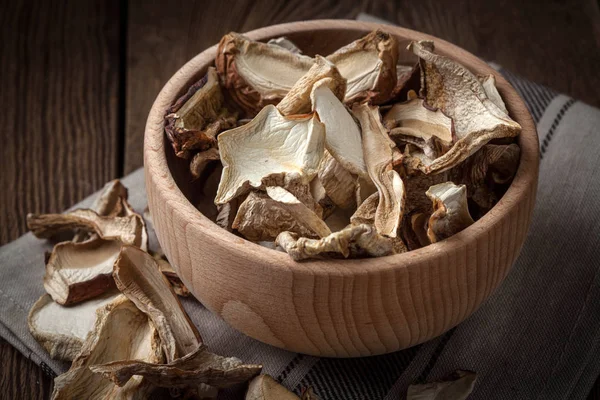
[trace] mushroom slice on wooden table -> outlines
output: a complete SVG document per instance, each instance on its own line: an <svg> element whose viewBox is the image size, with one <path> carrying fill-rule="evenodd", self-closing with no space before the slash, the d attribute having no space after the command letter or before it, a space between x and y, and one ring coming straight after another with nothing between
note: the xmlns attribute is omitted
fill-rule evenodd
<svg viewBox="0 0 600 400"><path fill-rule="evenodd" d="M113 265L118 257L121 247L121 242L117 240L104 240L99 238L80 243L64 242L56 244L47 263L44 279L44 287L56 303L63 305L71 305L97 296L115 287L114 281L112 277Z"/></svg>
<svg viewBox="0 0 600 400"><path fill-rule="evenodd" d="M165 118L165 132L177 156L187 158L191 151L203 151L216 146L216 136L221 131L234 127L237 122L237 113L231 111L226 107L224 97L219 84L219 79L215 68L209 67L206 76L190 87L185 95L181 97L168 109Z"/></svg>
<svg viewBox="0 0 600 400"><path fill-rule="evenodd" d="M425 173L432 173L447 170L459 164L492 139L518 136L522 127L508 116L505 109L496 104L497 100L493 94L494 100L489 97L490 89L486 90L479 79L465 67L447 57L433 53L433 43L428 41L411 42L408 48L418 56L421 68L421 94L429 106L439 109L453 121L455 138L451 147L445 154L434 159L424 160L422 168Z"/></svg>
<svg viewBox="0 0 600 400"><path fill-rule="evenodd" d="M362 104L353 106L353 112L360 122L363 136L363 149L366 166L370 177L377 188L379 195L379 201L375 216L374 226L381 235L396 238L404 210L405 194L403 182L398 173L392 169L392 153L395 145L388 135L386 130L382 125L378 107Z"/></svg>
<svg viewBox="0 0 600 400"><path fill-rule="evenodd" d="M375 257L389 255L405 251L406 250L402 242L399 238L392 238L381 235L377 231L372 225L362 224L357 225L350 225L343 229L320 239L313 239L302 237L290 232L283 232L276 238L276 244L283 248L294 260L298 261L310 258L320 258L330 255L341 255L346 258L350 256L364 256L366 255Z"/></svg>
<svg viewBox="0 0 600 400"><path fill-rule="evenodd" d="M322 57L317 55L315 58L315 62L308 72L299 79L281 101L277 105L278 110L284 115L289 115L307 113L311 111L311 92L314 85L318 82L322 85L326 85L335 97L342 100L346 91L346 81L340 74L337 68L333 63Z"/></svg>
<svg viewBox="0 0 600 400"><path fill-rule="evenodd" d="M42 295L31 309L28 316L28 322L29 330L34 338L42 345L52 358L71 362L79 353L88 334L94 326L96 318L96 310L113 301L117 295L113 292L69 307L65 307L53 301L49 294Z"/></svg>
<svg viewBox="0 0 600 400"><path fill-rule="evenodd" d="M326 57L337 66L342 75L347 81L347 89L343 102L350 104L367 100L374 104L380 104L389 99L397 81L396 66L398 58L397 41L393 36L380 30L376 30L361 38L339 49Z"/></svg>
<svg viewBox="0 0 600 400"><path fill-rule="evenodd" d="M312 66L314 62L312 58L291 51L279 45L257 42L237 33L232 32L224 36L219 43L215 62L217 70L225 87L235 101L246 113L248 117L252 117L264 107L269 104L276 104L281 101L294 85Z"/></svg>
<svg viewBox="0 0 600 400"><path fill-rule="evenodd" d="M139 310L133 303L124 296L120 295L111 302L98 310L94 326L90 333L86 338L79 354L74 360L69 370L55 379L55 386L52 396L52 400L75 399L83 398L96 400L103 399L146 399L153 386L142 377L137 376L132 379L123 387L118 387L114 383L91 371L89 367L93 365L104 364L112 361L133 359L153 363L161 363L163 358L159 337L156 330L146 315Z"/></svg>
<svg viewBox="0 0 600 400"><path fill-rule="evenodd" d="M224 388L244 382L259 374L262 369L262 365L247 365L235 357L223 357L207 351L205 345L200 345L197 349L191 353L168 364L156 364L134 360L117 361L103 365L96 365L89 368L94 372L100 374L120 387L126 385L132 377L139 376L143 377L157 387L174 388L183 388L192 387L199 384L203 384L218 388Z"/></svg>
<svg viewBox="0 0 600 400"><path fill-rule="evenodd" d="M397 103L386 113L383 120L386 128L390 131L389 135L395 141L397 145L406 144L411 144L422 149L426 156L432 159L442 155L451 147L453 139L453 128L452 119L445 115L439 110L433 109L427 106L423 99L418 98L402 103Z"/></svg>
<svg viewBox="0 0 600 400"><path fill-rule="evenodd" d="M433 203L433 212L430 217L428 226L427 235L431 242L434 243L449 237L471 225L474 222L469 212L465 185L456 185L451 182L446 182L430 187L426 193Z"/></svg>
<svg viewBox="0 0 600 400"><path fill-rule="evenodd" d="M222 133L218 139L223 169L214 204L222 205L253 188L257 189L269 186L285 186L294 181L307 186L316 174L323 155L326 130L316 114L300 115L285 117L273 105L268 105L250 122L240 127Z"/></svg>
<svg viewBox="0 0 600 400"><path fill-rule="evenodd" d="M144 224L142 218L138 214L134 214L122 217L106 217L98 215L95 211L88 209L78 209L62 214L27 214L27 226L37 238L50 238L62 232L69 231L83 230L95 233L102 239L116 239L125 244L131 244L139 247L143 241L143 236Z"/></svg>

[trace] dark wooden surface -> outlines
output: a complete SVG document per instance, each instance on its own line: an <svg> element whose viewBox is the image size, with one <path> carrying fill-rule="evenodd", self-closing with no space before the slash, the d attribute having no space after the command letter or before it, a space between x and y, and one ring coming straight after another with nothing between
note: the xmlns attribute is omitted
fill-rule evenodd
<svg viewBox="0 0 600 400"><path fill-rule="evenodd" d="M0 185L0 245L13 240L25 231L25 217L28 212L58 212L101 187L105 181L141 167L143 132L147 114L155 96L168 79L185 61L217 41L225 33L232 30L241 32L276 23L315 18L354 18L361 10L405 26L444 38L488 60L496 61L515 73L600 107L600 9L596 0L530 2L519 0L478 1L428 0L418 2L382 0L348 1L321 0L267 1L240 0L234 3L221 0L188 2L180 1L145 2L140 0L83 2L73 0L40 2L17 0L0 4L0 128L1 136ZM52 382L37 366L0 339L0 399L44 399L50 396ZM600 393L598 383L593 393Z"/></svg>

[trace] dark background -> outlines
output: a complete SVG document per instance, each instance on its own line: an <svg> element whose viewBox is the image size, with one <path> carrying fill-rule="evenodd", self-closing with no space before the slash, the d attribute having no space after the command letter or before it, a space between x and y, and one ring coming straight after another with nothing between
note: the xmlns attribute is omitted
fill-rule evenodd
<svg viewBox="0 0 600 400"><path fill-rule="evenodd" d="M366 12L408 28L422 31L450 41L487 60L496 61L508 70L598 107L600 102L600 8L597 0L550 1L499 0L482 2L478 0L364 1L317 0L271 1L244 0L233 2L218 0L188 2L176 1L39 1L3 0L0 4L0 244L7 243L25 232L25 217L28 212L59 212L97 190L107 181L133 171L142 165L142 140L147 114L156 95L173 73L192 57L216 42L228 31L242 32L277 23L318 18L355 18L359 12ZM0 399L49 398L52 381L37 367L0 338ZM598 382L593 392L600 397L600 386Z"/></svg>

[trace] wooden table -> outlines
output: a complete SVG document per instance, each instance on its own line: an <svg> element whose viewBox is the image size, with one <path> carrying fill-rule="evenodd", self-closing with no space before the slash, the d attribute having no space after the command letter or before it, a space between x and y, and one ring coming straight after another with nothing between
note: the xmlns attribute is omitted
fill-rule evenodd
<svg viewBox="0 0 600 400"><path fill-rule="evenodd" d="M145 120L154 98L166 81L183 63L231 30L241 32L276 23L317 18L355 18L359 12L367 12L406 27L436 35L463 47L484 59L496 61L515 73L600 107L600 50L600 8L595 0L562 1L550 0L540 6L519 0L500 0L484 3L476 0L403 2L386 0L366 0L361 2L325 0L264 1L240 0L234 4L220 0L188 2L174 1L143 2L139 0L83 2L74 0L39 2L15 0L0 4L0 126L2 144L0 166L0 243L7 243L25 232L25 217L28 212L59 212L98 189L108 180L129 173L142 165L142 143ZM0 398L49 398L53 382L38 367L0 338ZM592 392L600 394L598 382Z"/></svg>

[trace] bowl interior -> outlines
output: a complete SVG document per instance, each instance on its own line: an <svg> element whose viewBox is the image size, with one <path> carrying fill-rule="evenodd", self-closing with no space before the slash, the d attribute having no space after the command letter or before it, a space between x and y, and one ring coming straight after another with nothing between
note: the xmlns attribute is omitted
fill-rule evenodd
<svg viewBox="0 0 600 400"><path fill-rule="evenodd" d="M460 62L469 57L471 62L463 64L473 72L480 75L493 73L496 77L498 90L503 97L511 116L524 127L518 141L521 147L521 160L519 169L508 192L510 192L517 181L530 182L535 181L537 168L532 168L533 163L537 163L538 155L537 136L530 117L523 103L514 90L499 74L486 64L465 51L441 40L416 32L390 26L388 31L396 36L400 50L400 62L409 65L417 61L415 56L404 50L411 40L433 39L436 44L443 43L436 47L436 52L451 57ZM376 28L387 29L382 25L351 22L342 29L335 27L329 28L313 24L319 21L296 23L301 26L296 29L269 30L265 29L254 31L248 35L253 39L265 41L273 37L285 36L295 43L306 54L312 56L316 54L326 55L359 38ZM213 203L221 172L221 166L209 166L198 181L193 180L188 168L190 161L176 157L165 135L163 133L163 144L168 167L178 187L191 204L213 222L216 218L217 210ZM454 236L460 241L460 235L484 223L494 223L493 219L498 220L505 211L520 200L518 196L506 201L504 195L493 209L468 228ZM188 80L186 84L178 88L178 92L172 94L171 103L184 94L189 86L205 75L208 66L215 64L211 61L203 64ZM214 60L216 45L202 53L213 55L209 60ZM425 252L429 246L409 252L415 255ZM403 257L407 253L388 257ZM267 252L275 252L269 249L261 248ZM514 110L526 110L517 113ZM347 262L351 260L339 260Z"/></svg>

